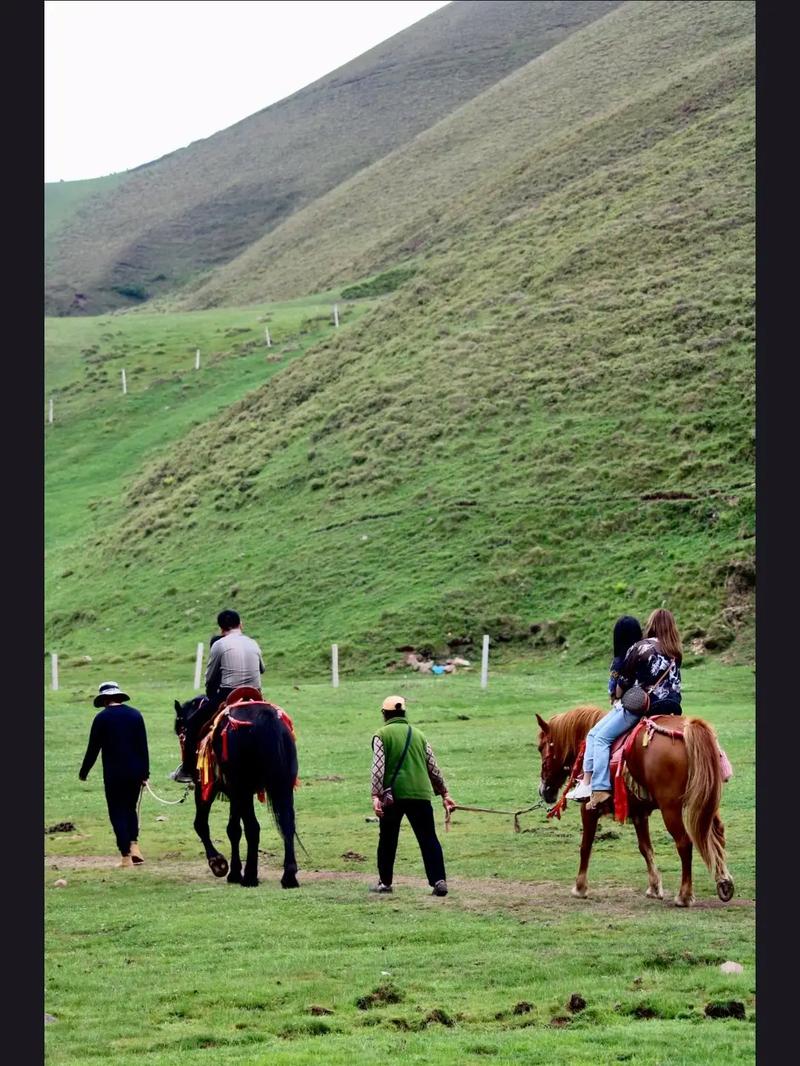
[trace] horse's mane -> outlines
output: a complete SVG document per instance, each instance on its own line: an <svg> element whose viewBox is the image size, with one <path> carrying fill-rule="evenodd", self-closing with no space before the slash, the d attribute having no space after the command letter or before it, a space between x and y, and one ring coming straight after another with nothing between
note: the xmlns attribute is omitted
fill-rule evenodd
<svg viewBox="0 0 800 1066"><path fill-rule="evenodd" d="M593 705L583 705L553 716L548 723L551 737L561 753L577 753L580 744L594 724L607 712Z"/></svg>

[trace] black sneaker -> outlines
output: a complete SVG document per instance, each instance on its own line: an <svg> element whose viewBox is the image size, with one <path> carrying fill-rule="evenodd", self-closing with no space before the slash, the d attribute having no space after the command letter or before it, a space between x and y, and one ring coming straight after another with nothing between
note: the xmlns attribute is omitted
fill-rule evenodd
<svg viewBox="0 0 800 1066"><path fill-rule="evenodd" d="M393 889L391 885L386 885L381 882L377 882L379 884L370 886L369 891L373 893L378 893L383 894L388 893L392 893Z"/></svg>
<svg viewBox="0 0 800 1066"><path fill-rule="evenodd" d="M448 895L448 887L446 881L440 880L435 883L432 891L432 895L442 897Z"/></svg>
<svg viewBox="0 0 800 1066"><path fill-rule="evenodd" d="M184 770L182 766L180 766L167 776L174 781L181 783L190 784L194 783L193 777Z"/></svg>

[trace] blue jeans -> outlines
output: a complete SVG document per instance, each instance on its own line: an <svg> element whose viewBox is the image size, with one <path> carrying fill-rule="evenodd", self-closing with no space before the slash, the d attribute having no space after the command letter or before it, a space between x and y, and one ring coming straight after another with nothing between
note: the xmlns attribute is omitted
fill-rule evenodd
<svg viewBox="0 0 800 1066"><path fill-rule="evenodd" d="M583 771L592 773L592 791L611 791L610 773L609 769L611 744L619 737L637 724L639 717L625 710L618 700L612 708L588 733L583 763Z"/></svg>

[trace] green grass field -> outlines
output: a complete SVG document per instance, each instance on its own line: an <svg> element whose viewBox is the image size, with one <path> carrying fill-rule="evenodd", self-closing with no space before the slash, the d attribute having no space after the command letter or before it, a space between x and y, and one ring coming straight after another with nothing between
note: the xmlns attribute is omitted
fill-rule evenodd
<svg viewBox="0 0 800 1066"><path fill-rule="evenodd" d="M458 812L444 844L451 893L446 899L431 898L409 828L402 829L394 896L370 897L377 829L368 822L370 743L380 701L391 689L408 695L411 718L428 734L456 802L514 810L533 802L538 775L534 711L548 715L604 694L604 665L580 669L553 660L531 673L494 672L484 693L476 672L440 679L409 676L344 683L337 691L320 683L265 683L264 690L296 720L302 784L296 795L298 830L309 855L299 852L301 891L287 893L279 888L279 839L266 810L261 808L261 887L248 891L212 878L193 832L191 803L166 808L144 795L140 838L147 865L130 871L118 870L97 766L85 785L76 778L92 717L96 669L60 693L46 693L46 825L74 821L75 832L46 835L47 963L45 1009L58 1019L46 1029L48 1063L78 1066L105 1058L117 1064L234 1064L563 1062L575 1066L628 1062L644 1066L754 1061L754 682L752 669L710 663L684 671L685 708L713 722L736 769L721 806L737 895L727 907L717 900L710 874L695 862L696 908L684 912L669 905L679 880L678 856L657 814L652 835L668 898L664 903L645 899L646 876L631 827L603 821L591 866L589 900L575 901L568 895L577 867L579 816L571 804L560 822L547 822L541 811L522 817L523 832L514 835L510 818ZM160 796L178 798L181 789L165 779L179 757L172 729L172 699L189 697L190 666L166 656L158 667L113 672L146 716L151 750L151 783ZM706 1005L731 1000L745 1004L746 1019L710 1019ZM355 1002L383 985L398 998L364 1011ZM226 807L219 804L212 815L213 836L226 852ZM743 975L724 976L717 967L729 958L744 965ZM574 993L585 998L586 1008L574 1013L566 1006Z"/></svg>

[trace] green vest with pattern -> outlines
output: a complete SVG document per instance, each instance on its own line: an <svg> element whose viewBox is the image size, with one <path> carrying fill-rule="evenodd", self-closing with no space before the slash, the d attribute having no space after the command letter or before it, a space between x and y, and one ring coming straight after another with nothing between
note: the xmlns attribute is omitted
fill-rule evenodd
<svg viewBox="0 0 800 1066"><path fill-rule="evenodd" d="M427 740L418 729L410 726L405 717L392 718L376 735L382 739L385 756L384 787L389 787L395 769L400 761L410 727L411 739L409 747L392 788L395 799L407 799L432 800L433 791L428 774L426 752Z"/></svg>

